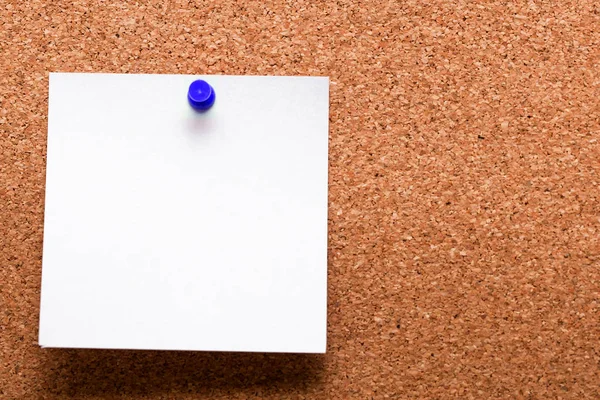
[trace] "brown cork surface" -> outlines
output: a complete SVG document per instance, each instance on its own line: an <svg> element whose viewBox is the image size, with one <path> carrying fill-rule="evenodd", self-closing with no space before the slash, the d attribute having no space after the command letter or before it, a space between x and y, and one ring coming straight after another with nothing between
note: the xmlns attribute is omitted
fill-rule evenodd
<svg viewBox="0 0 600 400"><path fill-rule="evenodd" d="M596 1L375 1L345 0L325 2L293 1L39 1L0 0L0 399L109 398L156 399L304 398L309 399L451 398L599 399L600 390L600 7ZM209 74L323 75L331 77L328 351L325 356L169 352L44 350L37 346L44 203L48 78L49 71Z"/></svg>

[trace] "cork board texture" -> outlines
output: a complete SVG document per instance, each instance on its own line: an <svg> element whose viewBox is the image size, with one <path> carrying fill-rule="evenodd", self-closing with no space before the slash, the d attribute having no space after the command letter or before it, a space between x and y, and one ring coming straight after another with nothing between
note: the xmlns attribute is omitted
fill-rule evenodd
<svg viewBox="0 0 600 400"><path fill-rule="evenodd" d="M374 1L344 0L327 2L289 1L60 1L0 2L0 399L80 398L197 399L304 398L308 399L497 398L600 398L600 30L600 6L595 1ZM146 73L289 75L330 76L329 263L328 350L325 356L131 351L42 350L37 346L42 248L47 124L48 73L52 71Z"/></svg>

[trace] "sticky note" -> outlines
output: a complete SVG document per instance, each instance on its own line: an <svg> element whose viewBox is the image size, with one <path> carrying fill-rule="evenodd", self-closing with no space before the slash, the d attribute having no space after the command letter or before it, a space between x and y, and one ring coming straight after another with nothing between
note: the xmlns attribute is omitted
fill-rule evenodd
<svg viewBox="0 0 600 400"><path fill-rule="evenodd" d="M44 347L322 353L326 351L328 130L329 85L326 77L291 77L50 73L48 139L39 344ZM211 110L201 113L191 108L186 97L189 84L199 78L213 86L217 98Z"/></svg>

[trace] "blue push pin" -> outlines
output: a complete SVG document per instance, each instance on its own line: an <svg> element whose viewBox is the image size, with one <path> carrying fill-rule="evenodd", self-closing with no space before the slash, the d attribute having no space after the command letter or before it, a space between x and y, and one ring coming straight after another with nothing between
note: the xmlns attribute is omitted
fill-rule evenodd
<svg viewBox="0 0 600 400"><path fill-rule="evenodd" d="M192 108L198 111L205 111L212 107L215 101L215 94L214 90L206 81L202 80L196 80L189 85L188 96L188 101Z"/></svg>

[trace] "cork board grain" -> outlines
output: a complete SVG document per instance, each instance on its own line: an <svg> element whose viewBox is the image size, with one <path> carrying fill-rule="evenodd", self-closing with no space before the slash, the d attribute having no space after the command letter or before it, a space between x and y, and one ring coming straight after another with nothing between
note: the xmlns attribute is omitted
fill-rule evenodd
<svg viewBox="0 0 600 400"><path fill-rule="evenodd" d="M0 399L109 398L154 399L276 399L529 398L599 399L600 389L600 6L595 1L357 1L169 1L0 1ZM37 344L43 227L48 81L49 71L210 74L325 75L331 78L330 147L328 350L325 356L39 349Z"/></svg>

